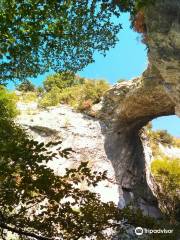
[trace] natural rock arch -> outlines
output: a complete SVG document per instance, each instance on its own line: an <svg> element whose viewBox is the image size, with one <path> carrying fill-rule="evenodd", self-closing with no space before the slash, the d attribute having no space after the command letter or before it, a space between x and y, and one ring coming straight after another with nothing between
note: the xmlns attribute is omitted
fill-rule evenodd
<svg viewBox="0 0 180 240"><path fill-rule="evenodd" d="M120 197L120 205L122 206L133 199L137 199L139 205L147 211L153 211L153 208L149 209L150 206L155 206L157 203L152 193L152 183L150 180L150 175L148 169L148 162L150 157L147 151L145 138L141 133L141 129L151 120L160 116L179 114L180 98L180 21L180 4L179 0L159 0L145 11L146 36L148 48L149 66L142 76L131 81L126 81L116 85L108 91L107 91L101 104L101 107L97 114L106 124L107 128L105 135L105 148L107 156L111 161L115 171L116 179L119 185Z"/></svg>

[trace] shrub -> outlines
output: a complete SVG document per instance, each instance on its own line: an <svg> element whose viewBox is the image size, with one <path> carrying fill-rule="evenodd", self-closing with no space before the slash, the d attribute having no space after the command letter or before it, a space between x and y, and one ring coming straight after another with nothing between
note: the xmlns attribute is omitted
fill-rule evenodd
<svg viewBox="0 0 180 240"><path fill-rule="evenodd" d="M164 156L164 157L157 159L154 160L151 165L151 170L154 178L158 186L158 188L157 192L161 210L169 217L172 223L176 221L177 216L180 211L180 162L180 158L169 158Z"/></svg>
<svg viewBox="0 0 180 240"><path fill-rule="evenodd" d="M89 100L85 100L81 102L80 103L78 107L78 109L82 111L86 111L90 109L91 109L91 108L93 104L91 99L87 99Z"/></svg>
<svg viewBox="0 0 180 240"><path fill-rule="evenodd" d="M180 138L174 137L173 142L173 146L180 148Z"/></svg>
<svg viewBox="0 0 180 240"><path fill-rule="evenodd" d="M147 126L146 124L146 132L149 138L151 149L154 157L156 157L156 158L163 155L162 151L160 150L159 143L163 144L165 146L175 147L180 148L180 139L170 134L165 130L160 130L154 131L152 128L152 124L150 123L149 122Z"/></svg>
<svg viewBox="0 0 180 240"><path fill-rule="evenodd" d="M38 96L42 96L44 92L44 88L40 86L39 85L36 89L37 94Z"/></svg>
<svg viewBox="0 0 180 240"><path fill-rule="evenodd" d="M58 87L54 86L49 92L45 93L39 102L39 106L42 107L56 106L60 101L59 97L60 93L60 91Z"/></svg>
<svg viewBox="0 0 180 240"><path fill-rule="evenodd" d="M18 96L18 100L23 102L26 103L38 101L37 100L38 95L37 92L23 92L22 94Z"/></svg>
<svg viewBox="0 0 180 240"><path fill-rule="evenodd" d="M106 81L102 80L96 80L98 81L91 80L87 80L83 86L83 88L81 94L81 100L91 100L93 104L100 102L101 98L105 91L109 88L109 84Z"/></svg>
<svg viewBox="0 0 180 240"><path fill-rule="evenodd" d="M0 86L0 109L1 117L6 117L11 118L17 115L18 113L17 109L16 108L17 96L13 93L8 92L5 88L6 87Z"/></svg>
<svg viewBox="0 0 180 240"><path fill-rule="evenodd" d="M128 80L124 79L120 79L116 82L119 83L126 82Z"/></svg>
<svg viewBox="0 0 180 240"><path fill-rule="evenodd" d="M25 81L24 81L16 87L16 90L23 92L30 92L28 91L33 92L36 90L34 89L36 89L34 84L28 80L27 80Z"/></svg>
<svg viewBox="0 0 180 240"><path fill-rule="evenodd" d="M106 81L102 80L94 81L96 80L84 80L86 81L82 84L76 85L71 87L63 88L65 89L60 89L56 86L53 87L49 92L45 93L43 97L40 102L40 106L44 107L57 105L58 103L67 104L68 104L76 109L80 111L84 111L88 109L94 104L98 103L100 101L103 94L109 87L108 83Z"/></svg>
<svg viewBox="0 0 180 240"><path fill-rule="evenodd" d="M57 88L62 89L70 87L75 85L82 84L84 82L84 78L82 78L76 75L72 72L60 72L47 77L43 83L44 87L44 88L47 92L51 91L54 87L59 87Z"/></svg>
<svg viewBox="0 0 180 240"><path fill-rule="evenodd" d="M152 127L147 126L147 133L151 140L155 142L156 144L159 143L166 145L174 145L175 141L175 139L172 135L167 132L167 130L158 130L156 131L152 130Z"/></svg>
<svg viewBox="0 0 180 240"><path fill-rule="evenodd" d="M173 143L173 136L168 133L167 130L158 130L160 131L156 131L157 137L162 144L172 145Z"/></svg>

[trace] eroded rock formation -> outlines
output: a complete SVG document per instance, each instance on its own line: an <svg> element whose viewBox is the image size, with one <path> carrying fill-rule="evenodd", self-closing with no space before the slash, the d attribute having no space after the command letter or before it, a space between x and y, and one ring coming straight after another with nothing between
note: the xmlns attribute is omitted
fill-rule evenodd
<svg viewBox="0 0 180 240"><path fill-rule="evenodd" d="M162 78L162 84L164 88L175 104L176 115L180 115L180 0L159 0L155 1L155 5L150 6L146 9L145 16L146 25L147 31L147 38L149 49L149 54L148 54L150 65L156 67L157 71L158 71Z"/></svg>
<svg viewBox="0 0 180 240"><path fill-rule="evenodd" d="M178 114L180 113L180 0L158 0L154 5L149 7L145 12L145 20L147 31L149 66L142 76L131 81L127 81L116 85L108 91L106 93L101 103L93 107L92 112L96 119L90 118L85 115L74 113L71 110L53 109L35 114L30 117L24 116L20 116L18 121L29 129L34 138L38 140L48 140L56 134L45 135L47 128L57 132L57 138L63 138L66 142L65 146L71 146L76 152L71 159L80 160L91 160L93 165L98 169L107 169L111 174L112 179L117 183L109 187L106 192L110 196L108 192L114 185L119 191L119 205L123 206L132 200L135 201L148 213L157 215L156 209L157 203L156 199L152 193L154 191L149 170L149 166L151 159L151 152L148 146L148 140L141 129L152 119L160 116ZM111 193L117 196L117 189ZM61 163L66 167L67 162Z"/></svg>
<svg viewBox="0 0 180 240"><path fill-rule="evenodd" d="M149 51L148 55L149 59L149 64L148 68L141 77L128 82L123 82L116 85L105 94L102 104L97 113L100 119L105 122L109 129L105 141L105 149L108 157L111 161L115 170L116 178L121 187L119 190L122 197L120 202L122 206L133 199L138 201L139 205L149 206L157 204L152 194L153 188L148 168L148 164L150 156L144 149L147 144L145 137L142 137L142 127L146 125L151 119L161 116L168 115L179 114L180 100L180 1L176 0L159 0L145 11L145 22L147 31L146 36Z"/></svg>
<svg viewBox="0 0 180 240"><path fill-rule="evenodd" d="M55 174L61 175L65 173L65 168L77 167L81 161L89 161L89 167L96 171L102 171L107 170L108 172L109 181L104 182L94 189L92 189L100 193L103 201L112 201L118 204L119 199L118 184L116 184L115 173L112 165L106 154L104 147L105 135L101 132L105 133L107 128L104 123L96 119L81 113L78 113L68 106L62 105L44 110L35 109L33 103L25 106L24 103L19 102L18 107L22 114L17 117L17 122L20 123L35 140L41 142L57 141L61 140L63 143L56 147L67 148L72 148L74 152L70 155L68 159L64 158L52 159L52 161L48 162L48 166L55 170ZM28 114L30 110L35 111L32 115ZM86 188L88 186L81 186L82 188ZM55 149L51 149L51 151L55 151Z"/></svg>

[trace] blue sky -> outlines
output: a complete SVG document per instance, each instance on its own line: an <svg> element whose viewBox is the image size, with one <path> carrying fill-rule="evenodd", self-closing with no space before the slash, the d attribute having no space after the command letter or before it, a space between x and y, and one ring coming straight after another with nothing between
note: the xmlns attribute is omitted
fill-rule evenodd
<svg viewBox="0 0 180 240"><path fill-rule="evenodd" d="M95 63L88 66L82 71L79 74L82 76L92 78L101 79L105 79L113 85L118 79L126 79L128 80L134 77L141 75L146 68L148 63L146 47L141 42L140 36L130 28L129 14L122 14L120 21L123 25L123 28L118 35L119 41L115 48L110 50L107 54L105 58L102 55L98 54L95 55ZM173 116L169 116L167 117L162 117L152 120L154 130L155 129L165 129L172 134L180 138L180 118Z"/></svg>
<svg viewBox="0 0 180 240"><path fill-rule="evenodd" d="M110 50L105 57L99 54L95 54L95 63L89 65L82 71L78 73L81 75L87 77L101 79L105 79L113 85L118 79L126 79L128 80L132 78L140 75L145 70L148 63L147 58L147 54L146 47L141 42L139 34L135 33L130 27L129 14L122 14L120 21L123 26L123 28L118 35L119 41L115 48Z"/></svg>
<svg viewBox="0 0 180 240"><path fill-rule="evenodd" d="M97 52L94 56L95 62L89 65L82 71L78 73L80 75L84 77L98 79L104 79L113 84L120 79L124 79L129 80L142 74L142 73L146 68L148 63L146 47L141 42L140 36L131 29L129 19L129 14L122 14L119 21L122 23L123 28L118 35L119 41L115 47L115 48L110 49L105 58ZM180 137L180 118L173 116L168 117L163 117L153 120L153 127L156 129L166 129L172 134L176 136ZM48 74L47 73L32 80L35 85L41 85L43 80ZM10 84L8 88L12 88L12 84Z"/></svg>

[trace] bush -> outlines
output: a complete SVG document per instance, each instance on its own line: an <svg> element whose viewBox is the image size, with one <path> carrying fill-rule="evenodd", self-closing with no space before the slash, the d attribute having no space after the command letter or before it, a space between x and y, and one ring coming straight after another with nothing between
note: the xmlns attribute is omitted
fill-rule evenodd
<svg viewBox="0 0 180 240"><path fill-rule="evenodd" d="M126 82L128 80L124 79L120 79L116 82L119 83Z"/></svg>
<svg viewBox="0 0 180 240"><path fill-rule="evenodd" d="M36 88L37 96L41 97L42 96L44 92L44 88L40 86L39 86Z"/></svg>
<svg viewBox="0 0 180 240"><path fill-rule="evenodd" d="M156 131L157 137L162 144L173 145L173 136L168 133L167 130L158 130L160 131Z"/></svg>
<svg viewBox="0 0 180 240"><path fill-rule="evenodd" d="M174 137L173 142L173 146L176 147L180 148L180 138Z"/></svg>
<svg viewBox="0 0 180 240"><path fill-rule="evenodd" d="M70 87L75 85L82 84L84 82L84 78L82 78L78 76L71 72L60 72L62 73L57 73L47 77L43 83L44 87L44 89L48 92L52 90L53 90L54 87L56 87L62 90L62 89Z"/></svg>
<svg viewBox="0 0 180 240"><path fill-rule="evenodd" d="M160 144L169 145L173 145L173 136L166 131L168 130L162 130L152 131L151 129L150 136L151 138L156 141L162 143Z"/></svg>
<svg viewBox="0 0 180 240"><path fill-rule="evenodd" d="M25 103L33 102L37 101L38 93L36 92L23 92L22 94L18 96L18 101L21 101Z"/></svg>
<svg viewBox="0 0 180 240"><path fill-rule="evenodd" d="M87 110L88 109L94 104L98 103L100 101L103 94L109 87L108 83L106 81L102 80L94 81L96 80L85 80L83 84L76 85L71 87L63 88L65 89L60 89L56 86L53 86L53 87L49 92L45 93L43 97L40 102L40 106L45 107L50 106L54 106L60 103L64 104L68 104L78 110L83 111Z"/></svg>
<svg viewBox="0 0 180 240"><path fill-rule="evenodd" d="M9 118L9 117L11 118L17 115L18 113L17 109L16 108L17 96L13 93L8 92L5 88L6 87L0 86L0 111L1 115L0 117L5 117Z"/></svg>
<svg viewBox="0 0 180 240"><path fill-rule="evenodd" d="M173 159L164 156L164 157L154 160L151 165L151 170L154 178L158 186L158 188L157 192L161 210L169 217L172 223L176 221L177 217L180 212L180 158L171 158Z"/></svg>
<svg viewBox="0 0 180 240"><path fill-rule="evenodd" d="M43 97L40 99L39 104L40 107L44 107L55 106L59 104L60 102L60 97L59 97L61 92L60 90L57 86L53 86L53 89L52 87L51 91L44 93Z"/></svg>
<svg viewBox="0 0 180 240"><path fill-rule="evenodd" d="M36 89L34 84L32 84L29 80L25 80L27 81L24 81L16 87L16 90L23 92L30 92L28 91L33 92L36 90L34 89Z"/></svg>
<svg viewBox="0 0 180 240"><path fill-rule="evenodd" d="M152 130L152 125L150 122L146 127L146 132L149 138L152 151L154 156L162 155L162 154L159 148L159 143L160 143L166 146L180 147L180 143L179 139L175 137L170 134L165 130L158 130L156 131Z"/></svg>

